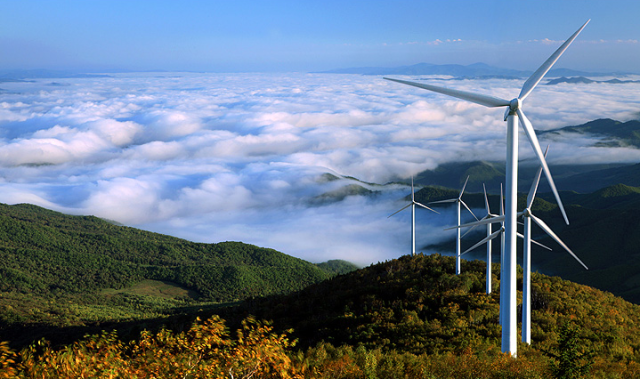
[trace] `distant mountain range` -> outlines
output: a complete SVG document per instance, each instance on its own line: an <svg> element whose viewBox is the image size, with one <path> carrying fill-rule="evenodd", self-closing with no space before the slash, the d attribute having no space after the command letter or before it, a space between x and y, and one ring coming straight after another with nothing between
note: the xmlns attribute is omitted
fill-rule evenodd
<svg viewBox="0 0 640 379"><path fill-rule="evenodd" d="M78 72L66 70L33 69L34 70L0 70L0 82L10 82L23 81L32 79L53 78L92 78L109 77L109 75L101 74L97 74L86 72Z"/></svg>
<svg viewBox="0 0 640 379"><path fill-rule="evenodd" d="M447 64L442 65L426 63L419 63L414 65L394 67L363 67L340 69L321 72L319 73L344 74L381 75L435 75L452 76L458 78L473 78L477 79L496 78L526 78L531 75L532 71L508 69L493 66L483 63L477 63L469 65ZM594 77L615 75L620 76L628 75L631 73L599 73L587 72L560 68L549 70L547 77L590 76Z"/></svg>
<svg viewBox="0 0 640 379"><path fill-rule="evenodd" d="M627 80L613 79L602 81L598 81L587 78L583 76L573 77L568 78L563 76L559 78L550 80L545 84L550 85L554 85L563 83L576 84L585 84L598 83L617 84L640 83L640 81L636 80Z"/></svg>

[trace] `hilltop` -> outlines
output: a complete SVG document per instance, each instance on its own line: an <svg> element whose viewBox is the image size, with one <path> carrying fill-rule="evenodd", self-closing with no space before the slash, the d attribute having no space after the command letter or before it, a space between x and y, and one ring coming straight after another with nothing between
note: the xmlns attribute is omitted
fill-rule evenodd
<svg viewBox="0 0 640 379"><path fill-rule="evenodd" d="M388 353L442 356L472 354L489 360L491 355L499 355L501 332L498 322L499 304L499 264L493 264L494 292L490 295L485 294L485 263L478 261L463 261L461 276L454 275L455 258L436 255L425 256L420 254L414 257L407 256L374 265L312 285L296 293L251 300L231 309L222 310L217 313L230 320L239 319L249 314L274 321L274 326L279 330L293 328L293 336L299 338L302 348L315 346L322 341L338 346L361 346L371 350L378 349ZM533 300L532 325L532 347L520 344L521 357L546 360L546 352L557 353L559 333L563 325L570 323L577 331L580 348L593 354L594 368L606 371L640 358L640 307L605 292L554 277L534 273L532 281ZM517 278L521 286L521 270Z"/></svg>

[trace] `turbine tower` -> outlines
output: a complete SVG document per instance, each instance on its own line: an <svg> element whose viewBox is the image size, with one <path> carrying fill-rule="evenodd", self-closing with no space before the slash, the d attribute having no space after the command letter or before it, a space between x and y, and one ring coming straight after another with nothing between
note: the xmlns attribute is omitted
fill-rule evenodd
<svg viewBox="0 0 640 379"><path fill-rule="evenodd" d="M462 196L466 187L469 177L469 175L466 179L461 191L457 198L431 202L428 204L449 203L455 202L457 206L457 225L461 225L461 207L460 209L461 204L471 213L476 220L478 220L466 203L462 200ZM460 228L457 229L456 248L456 275L460 275L461 271L461 232Z"/></svg>
<svg viewBox="0 0 640 379"><path fill-rule="evenodd" d="M517 296L516 276L517 180L518 146L518 122L522 123L525 132L541 164L546 177L550 185L566 223L568 224L567 217L547 164L543 155L536 135L532 125L522 110L524 101L587 24L589 19L547 59L525 82L518 96L510 101L496 97L425 84L387 78L386 79L444 94L489 107L507 107L504 118L507 123L507 133L506 184L505 241L505 248L502 283L506 284L505 291L500 295L506 297L502 305L506 307L503 319L501 351L517 357Z"/></svg>
<svg viewBox="0 0 640 379"><path fill-rule="evenodd" d="M415 243L415 206L417 205L424 208L439 214L439 212L436 211L416 201L415 200L413 180L413 176L411 179L411 203L390 215L388 218L394 215L411 206L411 214L412 222L411 226L412 242L412 256L415 256L416 252Z"/></svg>

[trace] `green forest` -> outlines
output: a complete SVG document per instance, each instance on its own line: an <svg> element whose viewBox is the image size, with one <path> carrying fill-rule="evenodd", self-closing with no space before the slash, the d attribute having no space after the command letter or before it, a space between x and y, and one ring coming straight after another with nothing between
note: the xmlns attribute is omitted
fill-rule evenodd
<svg viewBox="0 0 640 379"><path fill-rule="evenodd" d="M63 327L97 326L105 322L153 319L239 301L246 298L293 291L357 267L343 261L333 261L317 265L268 249L237 242L226 242L215 244L195 243L168 236L117 225L93 216L71 216L25 204L11 206L0 204L0 324L0 332L7 336L19 336L24 343L32 336L24 330L47 333L48 326Z"/></svg>

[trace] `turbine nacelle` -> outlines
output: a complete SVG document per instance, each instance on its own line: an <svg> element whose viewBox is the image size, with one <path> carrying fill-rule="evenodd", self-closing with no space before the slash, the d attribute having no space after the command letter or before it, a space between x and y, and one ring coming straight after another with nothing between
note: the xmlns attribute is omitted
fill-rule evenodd
<svg viewBox="0 0 640 379"><path fill-rule="evenodd" d="M515 99L511 100L509 105L510 111L515 113L517 110L521 108L522 102L523 101L518 98L513 98Z"/></svg>

